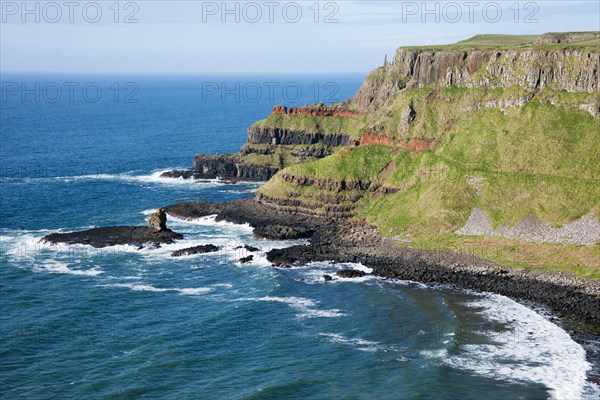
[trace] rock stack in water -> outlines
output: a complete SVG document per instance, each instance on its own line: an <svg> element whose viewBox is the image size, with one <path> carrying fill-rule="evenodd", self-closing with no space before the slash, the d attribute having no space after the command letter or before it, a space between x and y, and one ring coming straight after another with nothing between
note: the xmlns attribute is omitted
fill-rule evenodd
<svg viewBox="0 0 600 400"><path fill-rule="evenodd" d="M166 222L167 220L167 216L164 209L160 208L154 213L149 216L148 226L151 230L159 232L159 231L163 231L167 230Z"/></svg>

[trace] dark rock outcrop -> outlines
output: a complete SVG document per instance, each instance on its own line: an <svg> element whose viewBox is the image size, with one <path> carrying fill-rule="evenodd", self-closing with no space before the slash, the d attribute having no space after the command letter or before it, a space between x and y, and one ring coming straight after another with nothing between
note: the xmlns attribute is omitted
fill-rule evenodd
<svg viewBox="0 0 600 400"><path fill-rule="evenodd" d="M211 244L207 244L205 245L200 245L196 246L175 251L171 253L171 256L176 257L191 255L197 254L201 254L219 251L219 247Z"/></svg>
<svg viewBox="0 0 600 400"><path fill-rule="evenodd" d="M373 269L373 274L386 278L416 281L426 283L441 283L479 291L492 292L518 299L533 301L547 306L555 311L595 325L600 324L600 282L592 280L584 280L562 272L536 271L525 269L506 267L490 261L483 260L471 254L398 247L397 243L377 236L372 227L347 224L338 226L336 231L323 234L321 230L311 240L311 244L271 250L267 254L268 260L278 267L298 267L311 262L324 261L360 263Z"/></svg>
<svg viewBox="0 0 600 400"><path fill-rule="evenodd" d="M178 202L178 203L164 207L165 212L168 214L179 218L188 220L212 215L216 215L223 211L227 207L227 203L207 202Z"/></svg>
<svg viewBox="0 0 600 400"><path fill-rule="evenodd" d="M240 258L238 261L243 264L252 261L254 257L253 255L248 255L250 256Z"/></svg>
<svg viewBox="0 0 600 400"><path fill-rule="evenodd" d="M249 252L256 252L261 251L261 249L253 246L247 245L243 245L245 246L239 246L235 248L238 249L244 249L248 251Z"/></svg>
<svg viewBox="0 0 600 400"><path fill-rule="evenodd" d="M147 227L123 226L114 226L110 227L96 228L82 231L67 233L55 233L45 236L42 240L49 243L56 244L85 244L97 248L118 245L127 245L142 246L146 244L153 244L157 245L174 243L174 240L182 239L183 235L168 229L157 231Z"/></svg>
<svg viewBox="0 0 600 400"><path fill-rule="evenodd" d="M308 132L272 127L264 127L252 126L248 128L248 143L255 144L290 145L325 144L323 145L336 146L348 145L350 138L348 134L325 134L317 132Z"/></svg>
<svg viewBox="0 0 600 400"><path fill-rule="evenodd" d="M171 171L166 171L161 174L161 177L165 178L184 179L193 179L191 178L199 179L199 177L195 177L194 175L194 171L190 170L169 170Z"/></svg>
<svg viewBox="0 0 600 400"><path fill-rule="evenodd" d="M362 277L366 274L362 271L350 269L344 269L346 270L341 270L336 272L336 275L342 278L357 278Z"/></svg>
<svg viewBox="0 0 600 400"><path fill-rule="evenodd" d="M254 236L259 239L284 240L310 238L314 234L314 230L304 227L299 227L280 225L266 225L256 227L253 232Z"/></svg>
<svg viewBox="0 0 600 400"><path fill-rule="evenodd" d="M118 226L95 228L86 230L67 233L54 233L45 236L42 241L53 244L83 244L98 248L117 245L132 245L140 247L147 244L152 244L158 246L172 243L176 240L184 238L182 234L174 232L166 227L167 217L165 211L162 207L154 213L150 215L149 220L148 227L130 226Z"/></svg>

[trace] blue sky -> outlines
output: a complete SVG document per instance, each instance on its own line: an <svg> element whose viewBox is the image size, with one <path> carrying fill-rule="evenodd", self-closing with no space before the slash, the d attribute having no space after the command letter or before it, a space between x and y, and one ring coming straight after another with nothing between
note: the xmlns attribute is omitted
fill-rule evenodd
<svg viewBox="0 0 600 400"><path fill-rule="evenodd" d="M600 1L414 1L283 1L229 2L223 7L224 2L188 1L122 1L115 10L114 1L80 2L72 9L65 7L62 2L28 2L26 10L22 8L22 1L0 1L0 67L2 72L191 74L232 73L365 72L381 64L385 53L392 57L398 46L450 43L481 33L531 34L560 31L600 30Z"/></svg>

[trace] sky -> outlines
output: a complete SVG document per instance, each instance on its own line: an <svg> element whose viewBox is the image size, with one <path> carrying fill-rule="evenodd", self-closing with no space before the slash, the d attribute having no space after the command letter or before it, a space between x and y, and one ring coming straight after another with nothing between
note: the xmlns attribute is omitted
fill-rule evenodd
<svg viewBox="0 0 600 400"><path fill-rule="evenodd" d="M547 32L600 30L600 1L333 1L172 1L152 0L130 1L10 1L0 0L0 73L107 73L193 75L198 74L317 73L366 72L382 64L385 55L391 58L399 46L453 43L477 34L537 34Z"/></svg>

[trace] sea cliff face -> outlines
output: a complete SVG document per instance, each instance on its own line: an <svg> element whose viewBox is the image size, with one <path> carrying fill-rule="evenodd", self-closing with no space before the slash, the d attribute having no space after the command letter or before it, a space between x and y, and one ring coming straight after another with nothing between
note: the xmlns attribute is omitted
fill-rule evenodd
<svg viewBox="0 0 600 400"><path fill-rule="evenodd" d="M348 103L349 107L361 113L385 105L404 89L412 89L432 86L439 87L458 87L491 89L506 88L517 86L529 91L537 91L546 89L563 90L575 92L597 93L600 89L600 55L597 50L560 48L555 50L530 48L507 50L436 50L413 48L400 48L396 54L392 63L374 70L368 77L359 91Z"/></svg>
<svg viewBox="0 0 600 400"><path fill-rule="evenodd" d="M294 145L323 144L329 146L337 146L348 145L350 140L349 135L341 133L339 134L325 134L318 132L312 132L293 130L275 127L260 127L252 126L248 128L248 144Z"/></svg>
<svg viewBox="0 0 600 400"><path fill-rule="evenodd" d="M280 168L273 166L244 163L242 156L237 154L219 155L211 155L199 154L195 156L192 169L193 175L196 179L213 179L218 178L234 180L255 181L265 181L271 178Z"/></svg>

